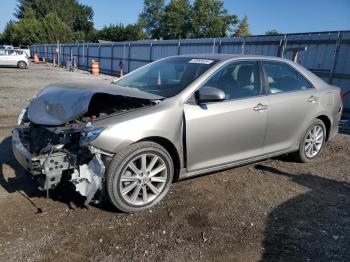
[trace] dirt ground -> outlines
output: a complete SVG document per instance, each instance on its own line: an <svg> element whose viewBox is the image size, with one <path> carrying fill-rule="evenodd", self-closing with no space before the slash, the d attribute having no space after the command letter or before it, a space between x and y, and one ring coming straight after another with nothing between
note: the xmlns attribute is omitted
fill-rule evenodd
<svg viewBox="0 0 350 262"><path fill-rule="evenodd" d="M17 116L21 109L40 88L52 82L111 81L112 77L106 76L94 77L84 72L72 73L46 65L32 65L29 70L5 69L0 67L0 261L158 261L189 261L193 260L214 261L350 261L350 135L339 134L326 145L320 157L311 164L296 163L285 156L172 184L171 192L160 204L148 211L131 215L118 212L108 203L83 207L83 199L68 185L63 185L52 191L48 200L42 192L38 191L35 183L16 162L12 154L10 132L15 125Z"/></svg>

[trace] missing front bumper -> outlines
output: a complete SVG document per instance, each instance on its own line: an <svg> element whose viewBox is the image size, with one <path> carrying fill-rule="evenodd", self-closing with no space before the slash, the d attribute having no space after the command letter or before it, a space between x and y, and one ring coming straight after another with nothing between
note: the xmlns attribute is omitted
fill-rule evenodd
<svg viewBox="0 0 350 262"><path fill-rule="evenodd" d="M102 189L102 181L105 171L105 166L101 156L103 154L111 155L94 148L90 149L93 158L87 163L78 165L76 156L65 152L56 152L35 156L31 154L23 142L26 138L26 129L17 128L12 131L12 147L13 153L17 161L30 173L36 176L44 175L45 179L41 183L40 189L47 190L51 189L61 182L62 175L65 171L71 174L71 182L75 185L76 191L87 198L86 203L87 204L92 200L97 191Z"/></svg>

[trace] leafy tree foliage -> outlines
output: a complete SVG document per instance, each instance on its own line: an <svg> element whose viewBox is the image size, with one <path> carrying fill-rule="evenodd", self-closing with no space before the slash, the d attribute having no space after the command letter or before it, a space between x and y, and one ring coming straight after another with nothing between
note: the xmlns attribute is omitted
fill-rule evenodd
<svg viewBox="0 0 350 262"><path fill-rule="evenodd" d="M197 38L221 37L225 37L233 29L230 27L238 22L237 16L233 15L229 15L228 11L223 6L223 2L220 0L195 0L193 5L192 26L192 37Z"/></svg>
<svg viewBox="0 0 350 262"><path fill-rule="evenodd" d="M93 11L91 7L81 4L76 0L18 0L17 9L14 15L20 20L27 16L28 9L32 10L35 18L40 20L48 15L48 14L53 13L57 15L63 23L64 23L74 32L81 32L85 35L87 40L94 30L93 25Z"/></svg>
<svg viewBox="0 0 350 262"><path fill-rule="evenodd" d="M164 10L164 0L145 0L144 3L144 8L142 13L140 14L138 23L144 28L146 33L150 38L154 38L157 39L161 37L161 22Z"/></svg>
<svg viewBox="0 0 350 262"><path fill-rule="evenodd" d="M269 30L265 32L265 35L277 35L282 34L280 32L275 29L271 30Z"/></svg>
<svg viewBox="0 0 350 262"><path fill-rule="evenodd" d="M41 24L34 18L26 18L17 23L11 21L8 23L4 31L2 39L2 42L9 44L19 45L24 44L31 44L40 43L40 38L41 34L38 32L41 32Z"/></svg>
<svg viewBox="0 0 350 262"><path fill-rule="evenodd" d="M50 13L46 15L43 19L39 20L34 17L32 8L28 8L26 13L24 17L17 22L10 21L7 25L4 32L2 41L5 43L10 43L16 45L27 45L41 43L56 43L57 41L64 42L71 42L77 40L84 41L84 34L78 31L74 32L58 17L56 13Z"/></svg>
<svg viewBox="0 0 350 262"><path fill-rule="evenodd" d="M144 0L144 9L139 18L139 22L144 29L149 38L159 38L161 37L167 39L185 38L226 37L232 30L232 26L238 23L237 16L228 14L228 10L224 8L222 0L195 0L192 6L188 0L171 0L168 5L164 6L164 0Z"/></svg>
<svg viewBox="0 0 350 262"><path fill-rule="evenodd" d="M18 0L17 8L15 14L19 21L10 21L5 28L2 38L2 42L11 43L16 45L23 44L49 43L77 41L89 41L94 39L95 35L95 31L92 20L93 18L93 11L91 7L81 4L76 0Z"/></svg>
<svg viewBox="0 0 350 262"><path fill-rule="evenodd" d="M237 16L229 14L225 8L222 0L171 0L165 5L164 0L144 0L144 8L140 15L137 23L124 26L123 24L106 26L100 30L95 30L93 26L93 11L91 7L80 4L79 0L18 0L15 16L19 21L10 21L2 34L2 42L17 45L64 42L81 41L95 41L99 40L120 41L138 40L148 38L180 39L193 38L225 37L231 34L233 27L239 23ZM248 20L245 16L234 32L234 36L250 35Z"/></svg>
<svg viewBox="0 0 350 262"><path fill-rule="evenodd" d="M164 13L161 20L161 34L164 39L180 39L189 37L191 32L191 16L192 12L191 7L189 0L171 0L169 4L164 8Z"/></svg>
<svg viewBox="0 0 350 262"><path fill-rule="evenodd" d="M144 39L145 35L140 25L138 24L130 24L126 26L125 26L121 24L119 25L114 25L106 26L102 29L97 32L96 37L99 40L116 41L128 41Z"/></svg>
<svg viewBox="0 0 350 262"><path fill-rule="evenodd" d="M235 37L250 36L251 34L249 27L248 19L247 16L243 16L245 17L240 21L238 26L234 33L234 35Z"/></svg>
<svg viewBox="0 0 350 262"><path fill-rule="evenodd" d="M46 43L56 43L58 39L61 43L70 42L74 39L72 38L75 37L81 38L82 36L81 32L80 32L75 35L67 24L64 23L56 14L57 13L48 13L42 21L42 34L41 41L43 41Z"/></svg>

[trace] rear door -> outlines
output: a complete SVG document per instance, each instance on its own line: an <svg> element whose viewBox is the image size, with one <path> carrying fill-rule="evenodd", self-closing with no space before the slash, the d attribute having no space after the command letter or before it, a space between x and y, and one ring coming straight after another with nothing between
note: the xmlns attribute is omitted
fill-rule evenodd
<svg viewBox="0 0 350 262"><path fill-rule="evenodd" d="M262 63L265 74L265 83L267 87L267 96L269 105L266 138L264 144L264 153L270 153L288 149L294 145L299 144L301 136L305 131L316 110L319 103L319 96L316 90L307 79L291 66L286 63L271 61L263 61Z"/></svg>
<svg viewBox="0 0 350 262"><path fill-rule="evenodd" d="M17 66L18 61L19 57L18 52L14 50L7 50L7 57L8 65L11 66Z"/></svg>
<svg viewBox="0 0 350 262"><path fill-rule="evenodd" d="M225 101L202 104L197 104L193 99L191 103L184 104L186 125L187 169L189 172L225 164L235 161L254 157L262 154L262 148L264 140L267 120L267 98L262 92L260 77L258 67L256 61L236 62L226 66L213 75L204 85L218 88L224 91L226 96Z"/></svg>

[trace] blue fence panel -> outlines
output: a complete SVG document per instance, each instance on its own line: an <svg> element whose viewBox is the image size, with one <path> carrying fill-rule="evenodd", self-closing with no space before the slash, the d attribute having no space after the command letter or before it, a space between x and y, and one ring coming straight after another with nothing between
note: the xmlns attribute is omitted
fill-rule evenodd
<svg viewBox="0 0 350 262"><path fill-rule="evenodd" d="M100 61L100 71L107 74L118 75L121 69L126 73L134 70L148 63L164 57L185 54L219 53L238 54L250 54L276 56L281 55L286 58L292 59L292 52L284 51L290 48L303 47L308 47L307 51L299 53L298 62L302 65L315 73L328 82L341 87L345 93L350 90L350 31L342 31L338 32L302 33L271 36L258 36L227 38L195 39L155 41L153 40L91 44L82 43L64 44L59 46L55 44L35 45L30 46L31 54L38 53L40 58L45 57L47 61L52 61L55 56L57 58L56 48L60 48L60 60L62 67L70 59L71 51L76 60L79 68L86 70L91 70L91 60L96 60ZM345 108L350 109L350 94L344 100Z"/></svg>

